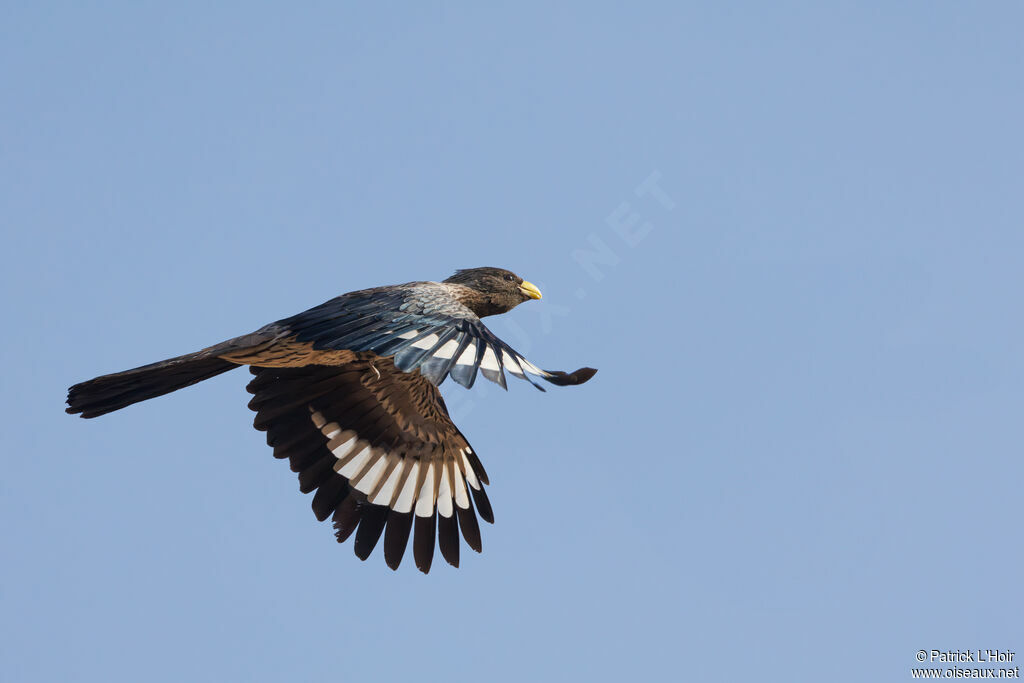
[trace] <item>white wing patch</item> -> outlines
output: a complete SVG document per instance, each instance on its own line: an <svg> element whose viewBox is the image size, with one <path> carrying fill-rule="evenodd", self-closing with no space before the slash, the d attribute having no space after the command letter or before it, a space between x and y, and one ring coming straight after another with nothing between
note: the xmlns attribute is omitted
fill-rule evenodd
<svg viewBox="0 0 1024 683"><path fill-rule="evenodd" d="M344 460L356 446L358 441L355 432L348 430L339 432L332 430L333 437L330 438L327 445L328 449L340 460ZM329 427L335 423L332 423Z"/></svg>
<svg viewBox="0 0 1024 683"><path fill-rule="evenodd" d="M362 441L358 439L356 448L353 448L354 453L350 453L345 459L340 460L335 466L335 470L343 476L350 479L366 465L372 452L370 448Z"/></svg>
<svg viewBox="0 0 1024 683"><path fill-rule="evenodd" d="M480 366L482 369L494 371L498 371L500 367L493 348L489 344L485 349Z"/></svg>
<svg viewBox="0 0 1024 683"><path fill-rule="evenodd" d="M453 513L452 500L452 490L451 481L453 477L453 462L449 460L445 464L442 469L442 474L438 492L437 506L439 514L447 518L451 517Z"/></svg>
<svg viewBox="0 0 1024 683"><path fill-rule="evenodd" d="M419 493L415 511L417 516L424 517L429 517L433 515L434 509L434 463L428 463Z"/></svg>
<svg viewBox="0 0 1024 683"><path fill-rule="evenodd" d="M474 489L481 490L480 484L476 476L466 454L472 451L467 448L460 452L460 454L465 475L468 482Z"/></svg>
<svg viewBox="0 0 1024 683"><path fill-rule="evenodd" d="M466 510L471 507L467 485L481 491L481 485L468 457L472 451L469 447L458 450L453 458L449 452L442 460L427 462L411 457L404 457L371 446L351 429L342 429L337 422L328 422L321 412L311 409L311 418L314 424L327 439L327 448L337 460L333 467L336 472L349 480L349 485L366 495L370 503L387 506L400 513L414 512L418 517L431 517L435 511L446 518L452 518L456 507Z"/></svg>
<svg viewBox="0 0 1024 683"><path fill-rule="evenodd" d="M385 505L390 505L394 496L403 471L403 464L402 459L397 456L392 455L388 455L389 465L392 469L383 484L375 494L371 495L369 499L371 503Z"/></svg>
<svg viewBox="0 0 1024 683"><path fill-rule="evenodd" d="M518 377L525 379L525 374L517 360L515 355L510 353L507 351L502 351L502 362L504 367L512 374Z"/></svg>
<svg viewBox="0 0 1024 683"><path fill-rule="evenodd" d="M414 460L410 468L408 465L406 468L408 475L400 492L396 501L392 507L396 512L403 513L407 513L411 511L414 497L419 467L419 460Z"/></svg>
<svg viewBox="0 0 1024 683"><path fill-rule="evenodd" d="M518 360L524 369L532 374L542 377L550 377L551 375L533 364L522 356L517 356Z"/></svg>
<svg viewBox="0 0 1024 683"><path fill-rule="evenodd" d="M427 350L433 348L439 340L438 334L432 333L412 343L413 347Z"/></svg>
<svg viewBox="0 0 1024 683"><path fill-rule="evenodd" d="M374 449L371 452L371 458L376 458L369 466L365 468L355 477L350 480L350 484L358 490L367 494L371 493L376 487L379 480L383 473L387 463L387 459L381 451Z"/></svg>
<svg viewBox="0 0 1024 683"><path fill-rule="evenodd" d="M462 365L474 365L476 354L476 342L471 342L460 355L457 361L457 364Z"/></svg>
<svg viewBox="0 0 1024 683"><path fill-rule="evenodd" d="M448 359L452 358L459 345L455 339L449 340L431 355L436 358L443 359Z"/></svg>
<svg viewBox="0 0 1024 683"><path fill-rule="evenodd" d="M470 505L464 478L462 477L460 471L460 476L455 476L455 502L458 507L464 509L468 509Z"/></svg>

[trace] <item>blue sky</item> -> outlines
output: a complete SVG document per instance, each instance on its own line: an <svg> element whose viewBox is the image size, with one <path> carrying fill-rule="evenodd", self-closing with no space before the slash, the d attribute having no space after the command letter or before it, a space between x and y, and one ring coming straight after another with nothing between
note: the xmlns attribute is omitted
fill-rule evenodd
<svg viewBox="0 0 1024 683"><path fill-rule="evenodd" d="M917 649L1024 648L1021 532L1024 182L1024 12L1017 3L534 4L487 8L449 2L366 7L241 3L6 3L0 23L0 197L4 227L3 444L0 678L13 681L551 680L859 681L908 679ZM483 555L464 553L461 569L388 571L379 550L364 564L315 520L291 473L251 427L243 370L90 422L61 412L69 384L198 349L357 288L445 276L479 264L508 267L540 285L546 297L491 322L491 328L543 368L599 367L590 384L540 393L525 384L444 388L459 424L486 464L497 524L483 528Z"/></svg>

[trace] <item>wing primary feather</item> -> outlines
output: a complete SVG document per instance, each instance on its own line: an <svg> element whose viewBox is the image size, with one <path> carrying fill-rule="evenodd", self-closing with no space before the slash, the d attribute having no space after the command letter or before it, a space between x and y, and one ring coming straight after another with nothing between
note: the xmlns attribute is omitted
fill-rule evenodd
<svg viewBox="0 0 1024 683"><path fill-rule="evenodd" d="M457 568L459 565L459 558L458 519L454 514L450 517L438 516L438 542L442 556L451 565Z"/></svg>
<svg viewBox="0 0 1024 683"><path fill-rule="evenodd" d="M514 363L518 366L519 373L512 373L527 381L533 386L544 393L547 390L535 380L530 373L525 370L522 361L526 360L507 344L500 342L503 356L507 356L511 358Z"/></svg>
<svg viewBox="0 0 1024 683"><path fill-rule="evenodd" d="M282 457L277 455L279 449L283 450L293 445L300 444L312 438L320 442L320 435L308 429L310 419L306 416L301 414L289 420L276 422L267 431L266 441L268 445L275 449L275 457Z"/></svg>
<svg viewBox="0 0 1024 683"><path fill-rule="evenodd" d="M500 359L500 351L493 346L487 343L480 366L480 370L485 378L497 384L507 391L507 385Z"/></svg>
<svg viewBox="0 0 1024 683"><path fill-rule="evenodd" d="M322 457L313 464L299 473L300 492L304 493L308 493L312 491L334 474L333 465L336 460L332 454L328 453Z"/></svg>
<svg viewBox="0 0 1024 683"><path fill-rule="evenodd" d="M414 339L403 336L419 330L424 327L424 320L413 320L399 323L393 322L387 325L383 325L372 331L364 333L361 337L351 340L345 339L349 346L363 350L371 351L382 356L394 355L396 351L406 348Z"/></svg>
<svg viewBox="0 0 1024 683"><path fill-rule="evenodd" d="M454 329L438 334L438 328L429 328L411 340L394 354L394 363L396 367L404 372L408 372L417 367L422 360L429 355L445 341L444 334L454 334ZM416 344L425 341L432 336L435 337L433 343L427 342L428 345L424 348Z"/></svg>
<svg viewBox="0 0 1024 683"><path fill-rule="evenodd" d="M441 334L448 330L446 321L429 318L422 318L403 326L400 332L390 335L379 343L375 344L370 350L382 356L393 356L398 357L404 354L429 350L423 348L424 340L432 335ZM396 362L396 367L402 368Z"/></svg>
<svg viewBox="0 0 1024 683"><path fill-rule="evenodd" d="M479 490L469 487L475 504L481 518L487 522L493 524L494 522L493 511L488 498L483 488Z"/></svg>
<svg viewBox="0 0 1024 683"><path fill-rule="evenodd" d="M466 335L465 345L454 357L457 363L451 367L450 374L454 381L468 389L472 388L476 377L476 362L470 358L466 358L470 362L462 363L463 355L468 353L477 359L479 352L478 347L482 345L482 341L478 342L475 338L470 335ZM470 350L470 344L474 344L472 352Z"/></svg>
<svg viewBox="0 0 1024 683"><path fill-rule="evenodd" d="M464 509L460 507L455 508L457 513L463 537L471 548L478 553L482 552L482 546L480 530L473 508L471 506Z"/></svg>
<svg viewBox="0 0 1024 683"><path fill-rule="evenodd" d="M356 536L354 547L355 554L364 561L370 556L380 537L386 523L388 508L381 506L364 503L360 505L360 521Z"/></svg>
<svg viewBox="0 0 1024 683"><path fill-rule="evenodd" d="M318 487L312 501L312 508L318 521L323 521L334 512L342 501L348 494L349 488L345 478L335 475L330 477Z"/></svg>
<svg viewBox="0 0 1024 683"><path fill-rule="evenodd" d="M413 546L415 563L418 569L424 573L429 573L433 559L436 515L428 517L416 517L415 524Z"/></svg>
<svg viewBox="0 0 1024 683"><path fill-rule="evenodd" d="M356 529L359 523L360 517L358 503L354 496L349 495L345 498L335 511L332 520L336 538L338 543L344 542Z"/></svg>
<svg viewBox="0 0 1024 683"><path fill-rule="evenodd" d="M458 345L453 354L448 365L446 367L445 372L446 374L453 373L457 366L456 362L464 351L473 340L472 334L464 330L463 330L457 339Z"/></svg>
<svg viewBox="0 0 1024 683"><path fill-rule="evenodd" d="M465 452L466 457L475 474L481 483L488 485L490 482L487 474L481 462L474 451L468 448Z"/></svg>
<svg viewBox="0 0 1024 683"><path fill-rule="evenodd" d="M431 383L438 385L444 380L457 358L457 353L461 347L461 343L465 335L457 330L451 330L444 334L431 352L431 356L420 363L420 372ZM450 357L442 358L436 355L447 343L456 343L455 352Z"/></svg>
<svg viewBox="0 0 1024 683"><path fill-rule="evenodd" d="M393 510L389 510L385 530L384 550L386 563L393 570L397 570L403 558L412 526L414 514L410 513L399 513Z"/></svg>
<svg viewBox="0 0 1024 683"><path fill-rule="evenodd" d="M303 425L298 428L302 430L302 436L287 446L275 446L273 453L275 458L281 459L288 458L293 472L300 472L313 464L320 458L324 456L322 436L308 429L308 425Z"/></svg>
<svg viewBox="0 0 1024 683"><path fill-rule="evenodd" d="M428 381L436 386L442 383L447 374L446 361L442 359L430 358L422 362L419 367L421 375Z"/></svg>

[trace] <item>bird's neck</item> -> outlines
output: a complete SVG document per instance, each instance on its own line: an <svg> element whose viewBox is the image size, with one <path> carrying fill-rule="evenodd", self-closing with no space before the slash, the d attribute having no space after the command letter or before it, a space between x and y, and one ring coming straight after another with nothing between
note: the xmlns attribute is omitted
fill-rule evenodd
<svg viewBox="0 0 1024 683"><path fill-rule="evenodd" d="M477 316L481 318L506 312L506 308L493 302L491 298L487 295L464 285L453 283L446 283L451 289L452 295L462 304L468 308Z"/></svg>

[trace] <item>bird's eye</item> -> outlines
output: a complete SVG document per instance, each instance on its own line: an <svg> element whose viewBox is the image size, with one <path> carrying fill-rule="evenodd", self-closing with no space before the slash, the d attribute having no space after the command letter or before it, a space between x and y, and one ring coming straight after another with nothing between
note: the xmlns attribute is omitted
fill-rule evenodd
<svg viewBox="0 0 1024 683"><path fill-rule="evenodd" d="M509 281L515 281L515 276L508 274L509 275L505 275L505 279Z"/></svg>

